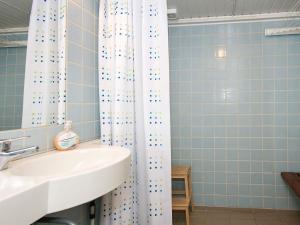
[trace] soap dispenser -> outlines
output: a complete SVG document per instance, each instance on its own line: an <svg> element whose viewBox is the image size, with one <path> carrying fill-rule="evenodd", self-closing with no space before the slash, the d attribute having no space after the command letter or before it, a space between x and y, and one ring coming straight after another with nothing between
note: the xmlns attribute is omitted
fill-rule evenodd
<svg viewBox="0 0 300 225"><path fill-rule="evenodd" d="M55 138L54 139L54 145L56 149L56 150L63 151L74 149L76 148L76 147L79 143L79 137L76 133L72 131L72 121L66 121L64 126L64 130L57 134Z"/></svg>

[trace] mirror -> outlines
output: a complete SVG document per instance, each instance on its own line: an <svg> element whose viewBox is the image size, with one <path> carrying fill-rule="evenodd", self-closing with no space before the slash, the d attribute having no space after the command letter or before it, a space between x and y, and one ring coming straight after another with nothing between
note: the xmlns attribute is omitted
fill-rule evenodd
<svg viewBox="0 0 300 225"><path fill-rule="evenodd" d="M48 1L16 0L1 0L0 3L0 131L6 130L26 128L45 126L64 123L65 117L66 91L65 84L66 80L65 59L65 48L66 30L65 7L55 5L55 0L52 8L44 3Z"/></svg>

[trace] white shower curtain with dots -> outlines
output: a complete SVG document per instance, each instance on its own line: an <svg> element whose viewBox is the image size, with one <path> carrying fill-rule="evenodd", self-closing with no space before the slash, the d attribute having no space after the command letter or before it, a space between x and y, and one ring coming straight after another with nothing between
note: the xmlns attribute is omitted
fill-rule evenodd
<svg viewBox="0 0 300 225"><path fill-rule="evenodd" d="M103 197L101 211L101 225L172 225L171 204L171 165L170 142L170 115L169 82L168 33L166 0L101 0L100 4L99 21L99 77L101 132L101 140L103 144L123 146L131 150L132 156L132 167L130 177L120 187Z"/></svg>
<svg viewBox="0 0 300 225"><path fill-rule="evenodd" d="M65 86L66 80L65 52L66 38L66 0L33 0L29 25L27 51L24 88L22 128L36 127L44 125L61 124L65 121L66 88Z"/></svg>

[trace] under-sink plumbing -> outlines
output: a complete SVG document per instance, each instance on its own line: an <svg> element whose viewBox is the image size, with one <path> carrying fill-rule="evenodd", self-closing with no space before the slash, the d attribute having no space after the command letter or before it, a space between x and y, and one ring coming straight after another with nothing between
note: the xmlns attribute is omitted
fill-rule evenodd
<svg viewBox="0 0 300 225"><path fill-rule="evenodd" d="M37 223L49 224L53 224L70 225L76 225L78 224L66 218L56 217L43 217L45 218L41 218L38 222L37 220Z"/></svg>
<svg viewBox="0 0 300 225"><path fill-rule="evenodd" d="M30 137L31 136L24 136L22 137L7 139L0 140L0 171L8 168L8 163L13 160L21 156L26 153L31 154L38 152L39 148L38 146L33 146L15 150L11 150L11 148L12 142L13 142L26 139Z"/></svg>

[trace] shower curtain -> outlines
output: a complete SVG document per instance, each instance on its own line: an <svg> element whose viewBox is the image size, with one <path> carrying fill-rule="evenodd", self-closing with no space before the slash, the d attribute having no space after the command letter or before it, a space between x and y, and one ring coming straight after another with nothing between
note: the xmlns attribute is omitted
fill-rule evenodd
<svg viewBox="0 0 300 225"><path fill-rule="evenodd" d="M36 127L44 125L61 124L65 121L65 113L66 91L65 85L66 79L65 53L66 39L66 0L49 0L45 1L37 0L33 0L28 35L25 76L24 89L23 105L22 128Z"/></svg>
<svg viewBox="0 0 300 225"><path fill-rule="evenodd" d="M170 123L169 77L168 46L168 32L166 0L100 0L99 27L99 78L100 100L101 138L103 144L124 146L132 151L132 168L130 176L120 187L103 197L101 211L101 225L171 225L172 221L171 210L171 184Z"/></svg>

